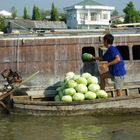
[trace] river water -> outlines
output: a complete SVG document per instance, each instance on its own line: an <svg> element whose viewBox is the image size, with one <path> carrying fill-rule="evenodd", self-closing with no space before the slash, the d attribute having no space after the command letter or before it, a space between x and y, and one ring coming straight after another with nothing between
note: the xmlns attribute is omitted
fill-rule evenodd
<svg viewBox="0 0 140 140"><path fill-rule="evenodd" d="M85 116L65 117L37 117L33 116L15 115L6 116L0 114L0 140L140 140L140 115L134 115L112 116Z"/></svg>

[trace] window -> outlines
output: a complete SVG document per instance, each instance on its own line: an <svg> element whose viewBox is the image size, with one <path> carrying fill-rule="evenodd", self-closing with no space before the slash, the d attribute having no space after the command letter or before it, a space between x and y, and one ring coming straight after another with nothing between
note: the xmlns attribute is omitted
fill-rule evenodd
<svg viewBox="0 0 140 140"><path fill-rule="evenodd" d="M124 60L130 60L129 51L129 50L128 46L116 46L118 49Z"/></svg>
<svg viewBox="0 0 140 140"><path fill-rule="evenodd" d="M81 73L88 72L92 74L93 75L98 77L99 76L98 65L96 62L97 61L92 61L94 60L90 61L87 61L83 63L83 67L81 69ZM82 54L85 53L89 53L95 56L95 48L90 46L88 47L83 47L82 50Z"/></svg>
<svg viewBox="0 0 140 140"><path fill-rule="evenodd" d="M82 50L82 54L86 53L93 54L91 55L95 56L95 48L93 47L88 46L90 47L83 47Z"/></svg>
<svg viewBox="0 0 140 140"><path fill-rule="evenodd" d="M82 50L82 54L85 53L89 53L95 56L95 48L90 46L88 47L83 47Z"/></svg>
<svg viewBox="0 0 140 140"><path fill-rule="evenodd" d="M97 19L97 13L96 12L92 12L91 15L91 21L96 21Z"/></svg>
<svg viewBox="0 0 140 140"><path fill-rule="evenodd" d="M70 13L69 12L67 16L70 21L72 18L72 14Z"/></svg>
<svg viewBox="0 0 140 140"><path fill-rule="evenodd" d="M107 20L108 18L108 14L103 14L103 19Z"/></svg>
<svg viewBox="0 0 140 140"><path fill-rule="evenodd" d="M135 45L132 47L133 59L136 60L140 60L140 45Z"/></svg>
<svg viewBox="0 0 140 140"><path fill-rule="evenodd" d="M80 13L80 19L85 20L89 19L88 18L88 14L86 13Z"/></svg>

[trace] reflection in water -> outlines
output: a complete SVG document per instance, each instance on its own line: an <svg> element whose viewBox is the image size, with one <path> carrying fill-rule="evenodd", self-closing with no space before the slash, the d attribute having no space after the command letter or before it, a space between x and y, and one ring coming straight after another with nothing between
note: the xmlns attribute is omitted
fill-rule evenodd
<svg viewBox="0 0 140 140"><path fill-rule="evenodd" d="M103 117L103 116L98 117L88 116L63 117L44 117L26 116L16 115L6 116L2 116L0 113L0 140L53 140L57 139L58 140L139 140L140 134L139 135L140 128L140 124L139 115L135 116L107 116Z"/></svg>

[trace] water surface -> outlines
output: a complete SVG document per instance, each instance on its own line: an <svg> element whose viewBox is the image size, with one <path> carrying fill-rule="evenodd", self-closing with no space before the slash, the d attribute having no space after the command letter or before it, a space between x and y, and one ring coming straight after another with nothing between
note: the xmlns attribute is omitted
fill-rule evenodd
<svg viewBox="0 0 140 140"><path fill-rule="evenodd" d="M99 116L95 117L91 116L86 116L64 117L37 117L33 116L13 115L8 116L2 115L0 113L0 140L139 140L140 138L140 124L139 115L135 115L111 116Z"/></svg>

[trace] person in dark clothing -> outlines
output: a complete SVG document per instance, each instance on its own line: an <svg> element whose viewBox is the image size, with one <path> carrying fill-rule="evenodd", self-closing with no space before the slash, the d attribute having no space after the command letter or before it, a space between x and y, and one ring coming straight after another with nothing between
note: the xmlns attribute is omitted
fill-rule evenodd
<svg viewBox="0 0 140 140"><path fill-rule="evenodd" d="M124 61L120 53L116 47L116 46L113 45L114 40L114 36L111 34L110 33L106 34L103 38L104 45L107 49L107 50L103 56L101 57L95 57L92 59L103 60L108 62L104 64L103 64L99 67L99 71L104 72L101 74L100 79L101 89L105 89L105 84L106 78L110 78L114 81L114 85L117 91L116 95L118 96L122 96L123 95L122 91L124 79L124 77L126 74L125 66ZM107 71L106 70L108 69L108 71L106 72L103 71Z"/></svg>
<svg viewBox="0 0 140 140"><path fill-rule="evenodd" d="M4 29L4 33L12 33L12 29L11 24L9 21L8 24Z"/></svg>

